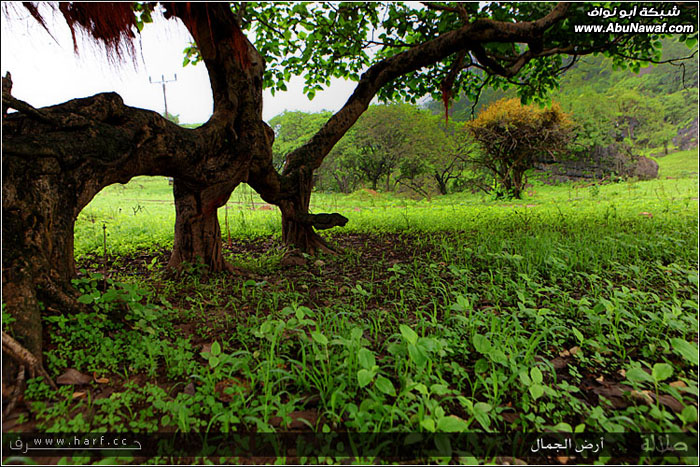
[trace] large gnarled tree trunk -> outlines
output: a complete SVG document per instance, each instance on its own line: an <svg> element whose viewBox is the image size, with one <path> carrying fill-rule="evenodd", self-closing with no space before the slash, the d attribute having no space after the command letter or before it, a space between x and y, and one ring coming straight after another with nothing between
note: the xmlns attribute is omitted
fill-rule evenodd
<svg viewBox="0 0 700 467"><path fill-rule="evenodd" d="M11 82L4 79L3 101L20 112L3 116L3 285L4 301L10 314L15 318L12 329L19 342L37 357L41 356L41 327L39 301L49 311L68 313L80 308L69 282L75 273L73 253L74 223L79 213L102 188L112 183L123 182L138 174L177 174L187 154L174 148L189 146L196 151L200 146L194 133L188 133L152 112L126 107L118 95L107 93L43 109L36 109L10 96ZM173 148L166 156L163 152L167 148Z"/></svg>
<svg viewBox="0 0 700 467"><path fill-rule="evenodd" d="M203 189L190 187L185 181L175 179L173 191L176 202L176 219L173 251L168 264L170 268L177 269L181 267L183 262L206 265L210 272L219 272L225 270L230 270L230 266L224 261L222 249L221 231L216 209L226 204L234 187L229 183L224 183Z"/></svg>

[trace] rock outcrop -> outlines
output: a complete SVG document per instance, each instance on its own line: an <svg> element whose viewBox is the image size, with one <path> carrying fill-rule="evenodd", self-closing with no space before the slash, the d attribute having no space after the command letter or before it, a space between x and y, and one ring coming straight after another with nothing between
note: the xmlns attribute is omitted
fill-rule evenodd
<svg viewBox="0 0 700 467"><path fill-rule="evenodd" d="M604 147L599 146L594 148L587 154L582 155L575 159L567 159L557 160L551 159L538 161L535 166L538 172L546 172L545 180L553 182L560 182L572 180L601 179L608 179L614 177L648 179L656 178L658 174L658 164L653 160L647 157L632 154L629 147L621 143L614 143Z"/></svg>

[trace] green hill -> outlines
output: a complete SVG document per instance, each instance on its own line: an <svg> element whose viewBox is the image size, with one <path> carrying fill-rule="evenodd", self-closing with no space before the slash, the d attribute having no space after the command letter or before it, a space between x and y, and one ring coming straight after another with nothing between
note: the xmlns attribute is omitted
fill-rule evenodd
<svg viewBox="0 0 700 467"><path fill-rule="evenodd" d="M562 76L559 89L551 93L552 99L560 102L565 111L570 112L580 127L577 143L582 148L607 145L614 141L627 141L638 153L663 155L671 148L684 149L697 146L698 88L698 62L697 55L688 60L646 66L634 72L629 69L614 69L610 58L599 55L582 57L575 65ZM484 90L476 106L466 99L460 99L453 103L450 109L450 117L456 121L468 120L481 109L498 99L516 96L516 89L506 90ZM664 39L662 60L690 57L694 51L671 39ZM425 106L436 114L444 112L442 102L430 101Z"/></svg>

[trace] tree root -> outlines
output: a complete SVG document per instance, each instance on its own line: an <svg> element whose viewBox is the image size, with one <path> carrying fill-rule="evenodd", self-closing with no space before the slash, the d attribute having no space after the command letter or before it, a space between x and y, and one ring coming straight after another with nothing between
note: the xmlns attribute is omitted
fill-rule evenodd
<svg viewBox="0 0 700 467"><path fill-rule="evenodd" d="M332 255L337 255L343 252L339 247L335 247L331 245L323 239L320 235L316 234L314 239L313 239L316 244L311 246L315 250L314 253L318 251Z"/></svg>
<svg viewBox="0 0 700 467"><path fill-rule="evenodd" d="M2 331L2 350L4 352L23 366L26 366L29 371L30 376L33 378L38 376L43 377L53 390L57 390L57 386L49 376L39 360L30 352L4 331ZM18 378L18 386L20 383L20 377L24 380L24 370L21 366Z"/></svg>
<svg viewBox="0 0 700 467"><path fill-rule="evenodd" d="M25 365L20 365L16 382L10 401L7 406L3 414L4 417L7 417L14 409L18 401L20 396L24 391L25 387L26 379Z"/></svg>
<svg viewBox="0 0 700 467"><path fill-rule="evenodd" d="M43 277L39 283L41 287L40 293L48 298L45 302L50 303L52 302L62 308L59 312L63 313L71 313L84 311L88 308L83 304L77 301L77 297L71 295L65 291L51 279L47 277Z"/></svg>

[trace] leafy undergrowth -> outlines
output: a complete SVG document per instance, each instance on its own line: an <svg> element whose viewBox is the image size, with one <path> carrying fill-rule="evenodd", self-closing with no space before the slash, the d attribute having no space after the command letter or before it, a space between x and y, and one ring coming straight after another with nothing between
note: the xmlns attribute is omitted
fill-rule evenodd
<svg viewBox="0 0 700 467"><path fill-rule="evenodd" d="M45 313L45 354L49 372L56 378L72 367L81 375L56 393L38 379L29 381L24 403L5 422L5 429L54 432L231 432L235 431L410 432L458 431L491 433L536 432L692 432L697 431L697 231L694 216L630 217L567 218L561 213L543 217L516 210L476 229L426 233L336 234L330 240L343 248L342 254L289 262L275 237L226 244L224 253L239 273L203 276L198 265L188 265L177 278L166 272L167 249L111 258L105 266L100 256L83 255L78 266L82 270L75 284L93 311L73 317ZM339 462L343 459L294 456L267 459L271 462ZM413 460L437 462L475 462L456 450L447 456ZM158 456L139 463L200 462L204 459ZM625 462L652 462L659 459L636 453ZM210 458L211 462L253 462L250 458ZM571 459L553 456L544 461L566 463ZM356 457L353 462L381 461L371 457ZM667 457L664 462L693 462Z"/></svg>

